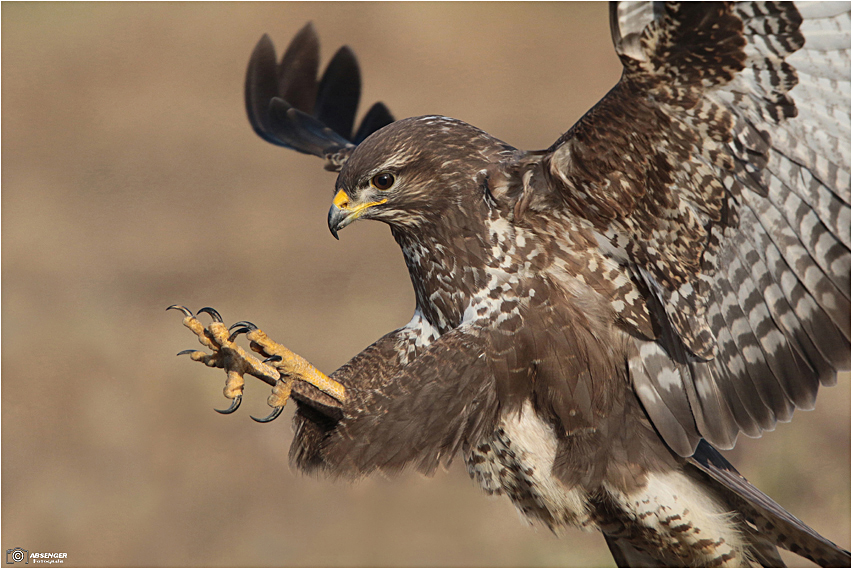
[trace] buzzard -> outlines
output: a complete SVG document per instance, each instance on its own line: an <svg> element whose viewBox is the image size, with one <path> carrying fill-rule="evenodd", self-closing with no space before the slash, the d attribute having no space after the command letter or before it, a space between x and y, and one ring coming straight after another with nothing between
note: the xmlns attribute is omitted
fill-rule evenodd
<svg viewBox="0 0 852 569"><path fill-rule="evenodd" d="M249 62L245 92L248 115L255 132L271 143L324 158L327 169L339 172L327 224L334 235L359 218L384 221L402 250L417 297L412 321L381 338L328 377L246 321L227 328L215 309L201 309L214 320L207 326L183 306L184 322L213 353L187 350L192 359L227 371L225 394L238 409L246 373L271 384L272 421L291 396L297 404L291 460L299 469L352 478L411 467L428 474L462 454L470 474L488 494L505 494L525 516L555 530L571 526L601 531L619 566L780 566L779 546L826 566L850 566L850 555L809 528L745 480L715 449L731 449L740 433L755 437L813 405L819 386L835 384L837 371L850 369L850 4L620 2L610 7L612 39L623 66L623 77L601 101L545 151L521 151L460 120L432 115L395 121L384 104L376 103L354 129L361 82L353 53L340 49L318 82L318 39L310 24L301 30L278 63L270 38L262 37ZM262 361L234 343L242 333Z"/></svg>

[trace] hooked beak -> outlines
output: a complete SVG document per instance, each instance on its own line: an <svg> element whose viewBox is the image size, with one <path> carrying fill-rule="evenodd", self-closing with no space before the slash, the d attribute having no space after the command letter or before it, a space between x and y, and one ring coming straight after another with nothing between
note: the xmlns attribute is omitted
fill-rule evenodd
<svg viewBox="0 0 852 569"><path fill-rule="evenodd" d="M354 205L350 204L349 198L342 189L334 197L332 206L330 207L328 215L328 226L334 238L339 240L338 231L350 224L360 217L365 210L371 207L385 203L388 199L383 199L379 201Z"/></svg>
<svg viewBox="0 0 852 569"><path fill-rule="evenodd" d="M347 221L348 212L333 204L329 209L328 218L328 226L333 237L339 240L338 231L347 225L352 221Z"/></svg>

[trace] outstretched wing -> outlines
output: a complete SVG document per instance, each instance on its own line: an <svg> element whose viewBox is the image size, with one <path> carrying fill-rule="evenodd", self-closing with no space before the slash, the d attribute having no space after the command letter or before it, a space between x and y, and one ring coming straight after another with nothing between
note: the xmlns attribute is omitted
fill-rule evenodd
<svg viewBox="0 0 852 569"><path fill-rule="evenodd" d="M291 460L304 469L322 468L333 474L356 477L378 470L393 472L411 466L430 475L441 464L448 465L466 442L477 441L495 428L499 407L494 376L501 377L500 371L492 369L491 359L482 355L489 351L489 330L473 323L455 329L432 341L411 325L382 338L331 376L346 385L348 401L345 416L337 416L318 406L316 390L298 393L299 413L296 420L297 432L291 452Z"/></svg>
<svg viewBox="0 0 852 569"><path fill-rule="evenodd" d="M338 171L353 148L371 134L394 120L384 103L377 102L368 111L354 135L353 130L361 89L360 73L354 53L346 46L340 48L332 59L318 83L317 77L319 65L319 42L312 24L308 22L294 38L278 64L275 49L269 35L264 35L255 47L248 66L245 88L245 100L249 120L256 133L268 142L305 153L325 158L329 170Z"/></svg>
<svg viewBox="0 0 852 569"><path fill-rule="evenodd" d="M789 3L658 3L622 2L611 7L612 36L625 71L614 89L543 155L540 170L525 184L539 194L529 207L547 207L589 220L603 250L627 273L646 304L635 312L650 320L631 329L636 339L630 366L632 382L649 415L668 444L682 456L692 455L701 437L729 449L740 431L755 436L790 417L795 408L812 408L819 385L836 382L836 370L848 369L850 326L850 168L849 3L806 4L799 9Z"/></svg>

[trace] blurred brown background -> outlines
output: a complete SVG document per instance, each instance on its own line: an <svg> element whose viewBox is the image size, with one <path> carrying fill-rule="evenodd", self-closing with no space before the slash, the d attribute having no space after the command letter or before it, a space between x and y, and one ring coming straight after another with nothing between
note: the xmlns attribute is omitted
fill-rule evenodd
<svg viewBox="0 0 852 569"><path fill-rule="evenodd" d="M614 84L621 68L610 45L605 4L452 4L8 3L2 5L2 326L2 548L68 552L68 566L425 565L613 565L600 536L573 531L561 538L526 526L506 499L487 499L468 479L461 462L430 480L411 473L392 480L374 477L353 485L309 478L288 470L291 410L269 426L248 419L266 414L266 385L250 380L242 410L230 417L219 416L224 375L173 354L198 345L175 312L163 311L171 303L217 307L228 322L248 318L329 373L379 336L409 321L414 299L402 258L385 225L359 222L334 241L325 225L334 179L315 158L279 149L260 140L249 128L242 104L242 80L249 54L262 33L269 31L280 51L305 21L313 20L322 39L324 62L345 42L360 56L365 86L361 109L381 98L398 117L438 113L463 119L521 148L545 148ZM817 530L847 548L850 543L850 377L842 375L838 387L823 392L816 408L758 441L744 439L729 456L753 482Z"/></svg>

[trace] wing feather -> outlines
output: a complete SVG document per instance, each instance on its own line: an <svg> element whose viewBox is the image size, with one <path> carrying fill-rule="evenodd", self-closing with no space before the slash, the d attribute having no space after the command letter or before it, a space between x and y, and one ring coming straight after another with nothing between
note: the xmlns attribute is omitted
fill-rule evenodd
<svg viewBox="0 0 852 569"><path fill-rule="evenodd" d="M354 147L375 131L394 121L393 117L383 103L376 103L368 112L354 136L353 131L361 89L360 71L354 53L347 47L340 48L328 65L319 82L317 76L319 65L319 41L312 24L308 23L295 36L282 57L280 63L276 63L275 47L268 35L264 35L254 49L247 70L245 86L245 102L250 123L257 134L268 142L301 152L326 158L328 170L339 170Z"/></svg>
<svg viewBox="0 0 852 569"><path fill-rule="evenodd" d="M628 360L629 371L635 391L650 417L670 447L680 454L690 454L698 443L700 437L686 392L683 388L683 374L688 373L685 367L677 365L656 342L637 340Z"/></svg>
<svg viewBox="0 0 852 569"><path fill-rule="evenodd" d="M310 115L313 111L317 93L317 76L319 69L319 39L312 24L308 23L294 37L283 56L277 70L278 80L278 90L274 95L279 96L290 103L293 107ZM270 53L272 62L276 59L271 40L265 34L267 49ZM272 79L274 75L269 74L258 79ZM259 98L258 102L262 104L270 99Z"/></svg>
<svg viewBox="0 0 852 569"><path fill-rule="evenodd" d="M347 140L351 140L355 117L360 99L361 84L360 71L354 54L350 48L344 46L339 49L328 65L319 85L315 109L315 115L319 121L323 123Z"/></svg>
<svg viewBox="0 0 852 569"><path fill-rule="evenodd" d="M716 333L719 349L718 358L703 365L718 365L722 374L719 386L729 404L735 420L741 431L752 437L759 436L762 430L771 429L777 419L772 406L767 406L759 392L759 384L752 378L744 359L725 322L717 303L711 301L708 311L708 318Z"/></svg>

